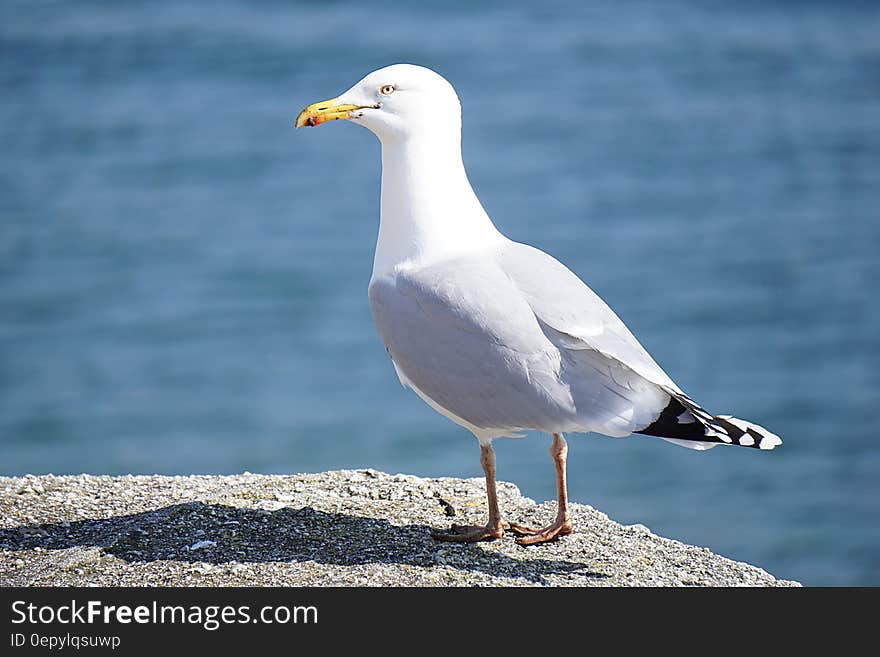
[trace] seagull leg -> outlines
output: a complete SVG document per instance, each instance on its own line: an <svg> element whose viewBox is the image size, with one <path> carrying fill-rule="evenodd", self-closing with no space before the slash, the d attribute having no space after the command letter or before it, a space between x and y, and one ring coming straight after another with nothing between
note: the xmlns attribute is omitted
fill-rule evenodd
<svg viewBox="0 0 880 657"><path fill-rule="evenodd" d="M573 528L568 516L568 505L566 475L567 444L561 433L553 433L553 442L550 449L550 454L554 461L556 473L558 502L558 510L556 519L552 524L542 528L532 528L512 523L509 526L510 531L518 535L517 542L522 545L530 545L550 541L560 536L572 533Z"/></svg>
<svg viewBox="0 0 880 657"><path fill-rule="evenodd" d="M495 465L496 461L494 450L490 444L481 444L481 451L480 462L485 474L486 482L489 517L486 526L474 525L461 525L453 524L449 531L432 531L432 537L437 540L455 542L474 542L497 539L502 537L504 532L501 521L497 498L495 474L496 469Z"/></svg>

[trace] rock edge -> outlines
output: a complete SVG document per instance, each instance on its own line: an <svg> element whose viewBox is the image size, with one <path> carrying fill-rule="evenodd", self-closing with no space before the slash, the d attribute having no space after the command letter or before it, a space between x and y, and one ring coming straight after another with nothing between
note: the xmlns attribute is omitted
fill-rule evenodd
<svg viewBox="0 0 880 657"><path fill-rule="evenodd" d="M641 525L623 526L588 505L572 504L573 534L541 546L521 547L509 535L498 541L470 544L441 543L430 538L430 528L484 521L485 499L483 479L425 478L367 470L344 470L311 474L206 476L46 476L0 477L0 586L799 586L797 582L777 579L762 569L717 555L708 550L658 536ZM541 504L522 496L514 484L498 482L499 499L506 517L527 524L546 524L555 516L555 501Z"/></svg>

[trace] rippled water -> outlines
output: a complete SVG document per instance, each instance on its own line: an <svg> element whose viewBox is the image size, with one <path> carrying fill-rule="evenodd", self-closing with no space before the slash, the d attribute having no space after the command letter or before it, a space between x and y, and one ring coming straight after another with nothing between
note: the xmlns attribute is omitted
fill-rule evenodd
<svg viewBox="0 0 880 657"><path fill-rule="evenodd" d="M698 454L649 438L570 437L570 496L612 515L810 584L880 584L880 445L875 414L880 406L880 264L880 16L872 3L543 3L461 2L430 8L413 3L53 2L26 0L0 7L0 474L294 472L367 467L426 476L481 476L475 440L401 388L373 328L366 297L378 220L379 145L367 131L343 123L293 132L291 121L300 107L342 91L368 71L399 60L428 65L452 80L464 104L464 153L471 180L495 223L509 236L549 250L583 277L611 304L679 385L710 409L755 420L782 435L786 445L772 453L727 448ZM524 441L498 441L499 475L538 500L555 497L548 438L535 435Z"/></svg>

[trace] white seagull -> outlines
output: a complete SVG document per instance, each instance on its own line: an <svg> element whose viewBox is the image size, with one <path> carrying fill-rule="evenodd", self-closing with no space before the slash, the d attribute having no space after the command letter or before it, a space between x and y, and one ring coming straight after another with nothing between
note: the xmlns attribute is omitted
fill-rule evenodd
<svg viewBox="0 0 880 657"><path fill-rule="evenodd" d="M540 249L510 240L495 227L471 187L461 157L461 106L451 83L430 69L408 64L396 64L372 72L339 97L311 105L298 114L296 128L344 118L369 129L380 139L382 155L381 216L368 297L376 326L400 380L439 413L472 432L479 442L487 489L488 521L485 526L458 526L432 534L438 540L469 542L501 538L508 527L522 544L541 543L572 532L567 505L565 432L594 432L613 437L645 434L700 451L724 444L770 450L782 443L780 438L757 424L704 410L672 381L604 301L564 265ZM494 439L527 430L546 432L554 437L550 451L557 472L558 514L552 525L536 529L503 522L496 496Z"/></svg>

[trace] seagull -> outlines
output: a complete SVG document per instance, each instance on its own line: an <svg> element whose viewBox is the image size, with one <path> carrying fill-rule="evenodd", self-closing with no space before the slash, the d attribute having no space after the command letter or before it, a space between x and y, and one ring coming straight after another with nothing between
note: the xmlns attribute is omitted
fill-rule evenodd
<svg viewBox="0 0 880 657"><path fill-rule="evenodd" d="M295 127L314 126L340 119L363 125L380 139L382 163L380 222L368 295L374 322L401 382L437 412L470 431L478 441L486 485L488 521L485 525L457 525L431 533L436 540L467 542L500 539L508 529L522 545L540 544L571 533L566 477L567 443L563 434L593 432L612 437L648 434L697 451L728 444L770 450L782 443L780 438L761 426L727 415L713 415L685 394L660 367L606 303L573 272L546 252L503 236L486 213L470 183L461 156L461 104L452 84L433 70L410 64L395 64L370 73L338 97L310 105L297 116ZM496 490L495 437L521 437L524 430L551 434L550 452L556 471L558 507L555 520L546 527L535 528L502 521Z"/></svg>

